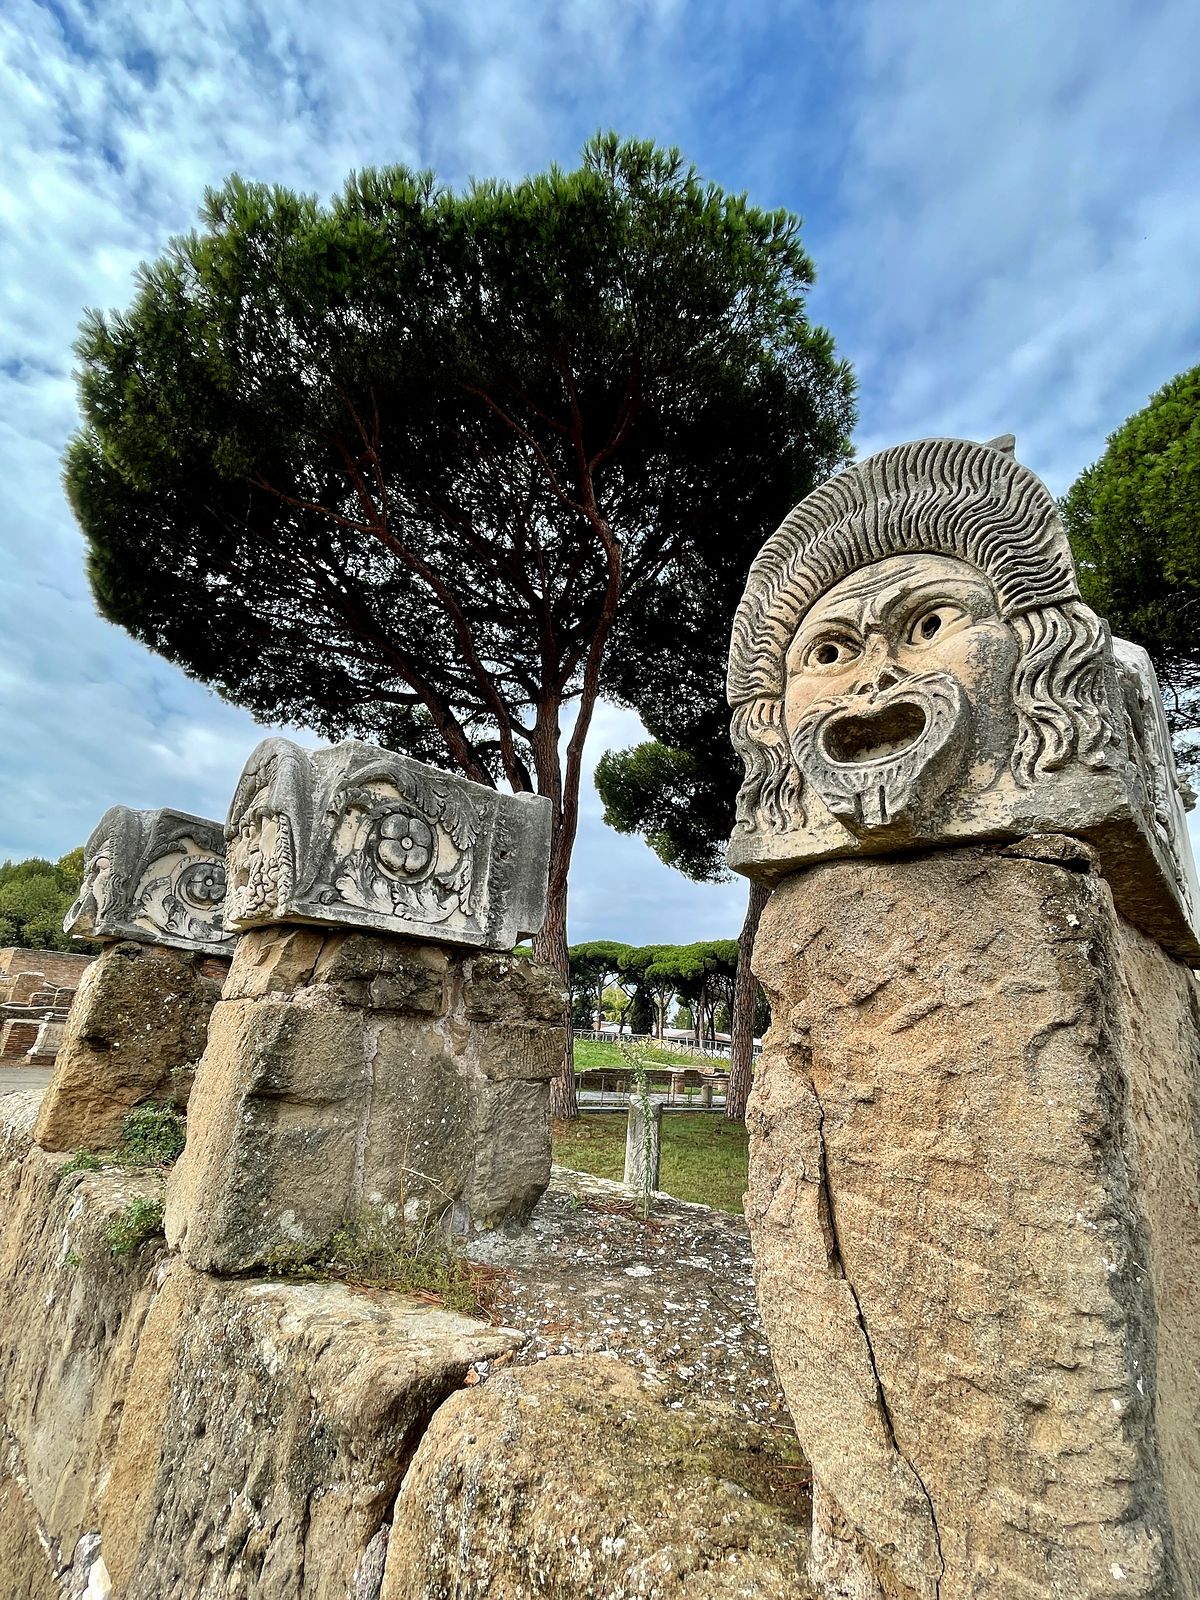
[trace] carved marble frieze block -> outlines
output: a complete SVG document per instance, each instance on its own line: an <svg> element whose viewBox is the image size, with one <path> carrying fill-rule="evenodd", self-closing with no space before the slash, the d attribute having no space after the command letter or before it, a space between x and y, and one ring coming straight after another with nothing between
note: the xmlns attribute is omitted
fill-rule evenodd
<svg viewBox="0 0 1200 1600"><path fill-rule="evenodd" d="M1081 599L1070 549L1053 498L1038 477L1015 460L1011 436L985 444L934 438L887 449L831 479L794 509L756 557L735 619L728 675L733 740L746 765L728 861L736 870L770 884L818 860L1051 832L1073 833L1095 846L1119 910L1177 956L1200 965L1195 916L1200 895L1161 697L1146 652L1117 639Z"/></svg>
<svg viewBox="0 0 1200 1600"><path fill-rule="evenodd" d="M312 752L281 738L270 738L255 748L239 781L226 824L229 874L228 923L238 931L269 923L309 923L367 928L452 943L504 949L540 928L545 912L551 825L551 802L539 796L503 794L403 756L355 740Z"/></svg>
<svg viewBox="0 0 1200 1600"><path fill-rule="evenodd" d="M105 941L136 941L225 956L231 955L235 937L223 921L226 881L224 836L220 823L170 809L141 810L116 805L105 812L85 845L84 876L80 893L64 919L64 930L75 936Z"/></svg>

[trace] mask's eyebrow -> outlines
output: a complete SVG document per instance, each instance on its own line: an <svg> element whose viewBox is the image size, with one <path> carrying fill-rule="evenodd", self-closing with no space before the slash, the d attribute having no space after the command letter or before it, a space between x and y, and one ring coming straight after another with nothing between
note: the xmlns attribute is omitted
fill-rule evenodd
<svg viewBox="0 0 1200 1600"><path fill-rule="evenodd" d="M914 609L923 602L933 598L948 604L958 605L975 615L983 615L996 608L995 595L986 577L962 574L951 577L932 574L909 583L898 583L892 586L868 606L868 617L881 623L890 622L897 613Z"/></svg>
<svg viewBox="0 0 1200 1600"><path fill-rule="evenodd" d="M869 568L841 580L836 587L836 598L831 590L817 602L800 623L796 636L815 630L839 626L858 630L863 620L863 600L870 602L878 587L878 579ZM834 609L821 609L832 601L833 607L845 606L852 609L844 612Z"/></svg>
<svg viewBox="0 0 1200 1600"><path fill-rule="evenodd" d="M814 615L810 613L802 622L797 631L796 637L806 636L814 632L819 633L831 629L842 628L857 632L861 629L863 617L861 612L857 612L853 615L830 611Z"/></svg>

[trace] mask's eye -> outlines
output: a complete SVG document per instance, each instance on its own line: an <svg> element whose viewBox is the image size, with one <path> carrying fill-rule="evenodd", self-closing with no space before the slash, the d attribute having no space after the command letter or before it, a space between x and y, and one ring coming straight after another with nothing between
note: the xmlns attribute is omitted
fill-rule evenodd
<svg viewBox="0 0 1200 1600"><path fill-rule="evenodd" d="M909 638L911 644L921 647L932 645L959 628L967 619L965 614L955 605L944 605L922 614L911 627Z"/></svg>
<svg viewBox="0 0 1200 1600"><path fill-rule="evenodd" d="M848 638L827 636L816 640L808 646L804 654L803 663L804 667L831 668L845 664L855 659L860 653L858 645Z"/></svg>

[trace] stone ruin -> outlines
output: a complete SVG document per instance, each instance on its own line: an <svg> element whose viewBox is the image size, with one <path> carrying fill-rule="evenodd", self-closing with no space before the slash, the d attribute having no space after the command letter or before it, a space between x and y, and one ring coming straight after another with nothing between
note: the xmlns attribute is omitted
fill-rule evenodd
<svg viewBox="0 0 1200 1600"><path fill-rule="evenodd" d="M890 449L849 469L797 506L755 561L735 625L729 672L734 741L746 764L729 861L772 888L753 957L774 1015L751 1095L748 1215L761 1320L812 1476L811 1528L743 1472L766 1448L658 1410L629 1368L593 1362L605 1332L577 1329L591 1359L506 1369L522 1336L393 1294L308 1278L334 1233L366 1212L475 1236L488 1260L530 1270L547 1222L524 1228L549 1179L548 1085L560 1057L565 1000L554 974L511 949L542 917L550 836L547 802L504 796L359 742L313 752L270 738L248 760L223 828L175 813L107 812L87 846L85 886L68 924L108 945L82 982L31 1144L19 1110L0 1119L0 1274L20 1336L0 1334L0 1575L35 1573L31 1599L244 1594L262 1600L427 1600L434 1594L719 1600L756 1593L828 1600L1199 1600L1200 1583L1200 1149L1197 885L1162 706L1149 662L1085 607L1052 498L1005 441L930 441ZM171 1175L75 1172L58 1151L110 1148L128 1107L163 1096L188 1105L188 1143ZM145 1261L114 1262L110 1228L139 1205L165 1208L165 1235ZM729 1265L678 1209L639 1250ZM574 1300L585 1321L615 1294L611 1276ZM605 1530L632 1495L629 1549ZM635 1258L618 1277L642 1283L651 1269Z"/></svg>
<svg viewBox="0 0 1200 1600"><path fill-rule="evenodd" d="M826 483L793 511L755 559L734 626L728 680L733 736L746 767L729 862L772 886L753 957L774 1015L753 1089L748 1207L760 1302L778 1372L814 1475L813 1578L821 1594L856 1600L1200 1595L1200 1101L1195 874L1160 696L1146 654L1116 639L1082 601L1055 502L1003 441L926 440L883 451Z"/></svg>
<svg viewBox="0 0 1200 1600"><path fill-rule="evenodd" d="M503 796L405 757L355 742L311 753L281 739L267 739L252 754L233 799L226 828L230 882L227 922L241 936L195 1081L191 1134L172 1180L167 1211L167 1238L194 1267L219 1271L311 1258L361 1209L400 1210L410 1222L432 1213L461 1232L529 1215L550 1179L549 1084L563 1056L566 1001L559 979L540 963L510 953L516 940L542 924L549 857L549 801L531 796Z"/></svg>
<svg viewBox="0 0 1200 1600"><path fill-rule="evenodd" d="M9 947L0 950L0 1067L52 1067L76 988L93 957L77 953Z"/></svg>
<svg viewBox="0 0 1200 1600"><path fill-rule="evenodd" d="M117 805L107 810L86 842L82 890L63 921L66 932L101 942L104 948L83 975L65 1022L52 1078L41 1104L35 1135L45 1150L109 1151L117 1144L125 1115L140 1103L165 1101L186 1107L192 1072L205 1044L208 1021L228 965L234 935L223 924L225 877L223 828L217 823L172 810L140 811Z"/></svg>
<svg viewBox="0 0 1200 1600"><path fill-rule="evenodd" d="M187 1145L170 1175L46 1153L65 1148L68 1106L98 1151L114 1116L181 1050L148 961L210 962L171 885L157 893L152 929L138 922L155 842L180 840L176 821L109 812L89 843L79 925L111 941L72 1011L78 1052L65 1053L29 1138L20 1108L0 1108L0 1280L11 1293L8 1325L0 1325L0 1582L31 1575L30 1600L68 1594L131 1600L227 1593L267 1600L408 1600L451 1591L514 1600L530 1592L631 1594L731 1600L751 1589L802 1595L804 1465L776 1428L723 1411L681 1417L620 1360L597 1365L595 1335L580 1321L571 1360L549 1307L545 1346L516 1366L527 1335L389 1291L321 1280L330 1235L378 1212L386 1222L470 1233L523 1318L544 1291L547 1250L569 1256L550 1268L585 1318L626 1302L663 1271L660 1339L671 1346L752 1311L743 1228L679 1203L667 1228L644 1232L619 1186L592 1179L525 1227L550 1178L549 1081L561 1062L567 998L555 974L511 946L542 919L549 854L548 802L498 796L403 757L354 743L315 753L269 739L250 756L223 831L188 818L189 849L227 858L229 893L204 921L235 944L220 997L189 1040L206 1035L187 1100ZM113 1245L113 1229L147 1213L166 1229L126 1259ZM752 1407L775 1387L757 1345ZM647 1317L638 1316L634 1347L644 1360Z"/></svg>

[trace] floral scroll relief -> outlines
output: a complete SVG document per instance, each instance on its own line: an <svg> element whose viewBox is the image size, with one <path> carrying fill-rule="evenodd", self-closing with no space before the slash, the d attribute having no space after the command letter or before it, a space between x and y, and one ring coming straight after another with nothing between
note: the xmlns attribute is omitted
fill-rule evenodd
<svg viewBox="0 0 1200 1600"><path fill-rule="evenodd" d="M335 795L326 815L330 834L330 863L327 869L328 890L317 890L320 898L336 896L351 904L437 924L452 916L470 913L474 846L481 829L476 809L460 795L394 772L344 786Z"/></svg>
<svg viewBox="0 0 1200 1600"><path fill-rule="evenodd" d="M212 953L228 953L234 937L226 923L226 874L222 828L215 822L171 810L142 811L116 805L107 811L85 845L83 885L63 924L66 931L87 938L152 942Z"/></svg>
<svg viewBox="0 0 1200 1600"><path fill-rule="evenodd" d="M226 918L238 930L274 921L360 927L460 943L507 948L523 933L539 927L544 910L551 816L548 802L536 796L502 794L396 753L355 741L311 751L273 737L253 751L236 790L226 825L230 887Z"/></svg>

